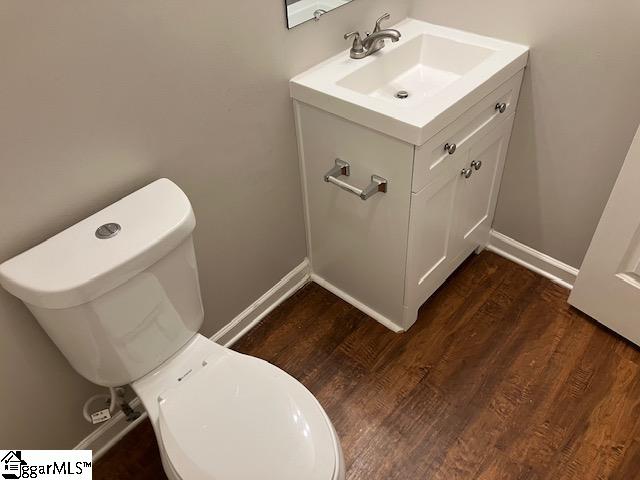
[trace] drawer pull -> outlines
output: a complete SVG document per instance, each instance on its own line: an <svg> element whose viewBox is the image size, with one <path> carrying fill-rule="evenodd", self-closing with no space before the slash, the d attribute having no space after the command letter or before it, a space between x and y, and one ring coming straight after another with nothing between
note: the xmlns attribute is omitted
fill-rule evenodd
<svg viewBox="0 0 640 480"><path fill-rule="evenodd" d="M475 160L471 162L471 167L473 167L477 172L482 166L482 161L478 160Z"/></svg>
<svg viewBox="0 0 640 480"><path fill-rule="evenodd" d="M367 200L374 195L378 193L386 193L387 191L388 181L380 176L374 175L371 176L371 182L365 189L360 189L345 182L339 179L340 176L350 176L350 164L340 159L335 159L335 165L324 177L324 181L331 183L346 191L359 197L363 200Z"/></svg>
<svg viewBox="0 0 640 480"><path fill-rule="evenodd" d="M461 175L465 178L467 179L471 177L473 173L473 169L469 168L465 168L461 170Z"/></svg>
<svg viewBox="0 0 640 480"><path fill-rule="evenodd" d="M507 104L505 103L497 103L495 109L497 111L502 114L503 112L504 114L507 109Z"/></svg>
<svg viewBox="0 0 640 480"><path fill-rule="evenodd" d="M444 150L451 155L452 155L456 152L457 148L457 146L454 142L453 144L446 143L444 147Z"/></svg>

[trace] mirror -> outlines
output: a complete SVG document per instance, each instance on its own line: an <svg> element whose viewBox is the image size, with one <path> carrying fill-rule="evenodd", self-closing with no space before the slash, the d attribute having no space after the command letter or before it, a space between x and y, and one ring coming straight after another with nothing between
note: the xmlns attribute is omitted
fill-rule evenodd
<svg viewBox="0 0 640 480"><path fill-rule="evenodd" d="M285 4L289 29L307 21L312 20L318 21L325 14L334 9L351 2L353 0L285 0Z"/></svg>

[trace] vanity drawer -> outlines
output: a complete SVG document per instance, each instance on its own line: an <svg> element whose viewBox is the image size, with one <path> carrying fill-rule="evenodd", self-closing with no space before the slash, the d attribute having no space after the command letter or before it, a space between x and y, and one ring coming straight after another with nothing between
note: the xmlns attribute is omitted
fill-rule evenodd
<svg viewBox="0 0 640 480"><path fill-rule="evenodd" d="M418 192L428 185L444 171L449 162L463 156L475 137L482 135L510 114L515 112L524 70L513 77L487 96L424 144L416 148L415 155L412 192ZM504 104L502 110L498 107Z"/></svg>

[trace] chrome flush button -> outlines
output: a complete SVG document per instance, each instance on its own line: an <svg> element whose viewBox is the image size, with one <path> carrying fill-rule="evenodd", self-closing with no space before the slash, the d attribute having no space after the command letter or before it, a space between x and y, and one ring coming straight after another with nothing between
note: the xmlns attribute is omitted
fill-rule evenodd
<svg viewBox="0 0 640 480"><path fill-rule="evenodd" d="M108 223L101 226L96 230L95 235L99 239L107 239L111 238L115 236L120 232L121 228L120 224L114 223Z"/></svg>

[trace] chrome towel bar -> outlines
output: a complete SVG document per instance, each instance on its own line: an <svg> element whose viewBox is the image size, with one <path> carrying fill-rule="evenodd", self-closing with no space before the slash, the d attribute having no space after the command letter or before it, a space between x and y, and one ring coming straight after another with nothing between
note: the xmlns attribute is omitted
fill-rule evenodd
<svg viewBox="0 0 640 480"><path fill-rule="evenodd" d="M324 176L324 181L331 183L348 192L360 197L361 199L366 201L372 196L380 192L385 194L387 191L388 181L380 176L374 175L371 176L371 182L365 189L360 189L339 179L342 176L350 176L351 169L350 164L340 159L336 159L334 167Z"/></svg>

